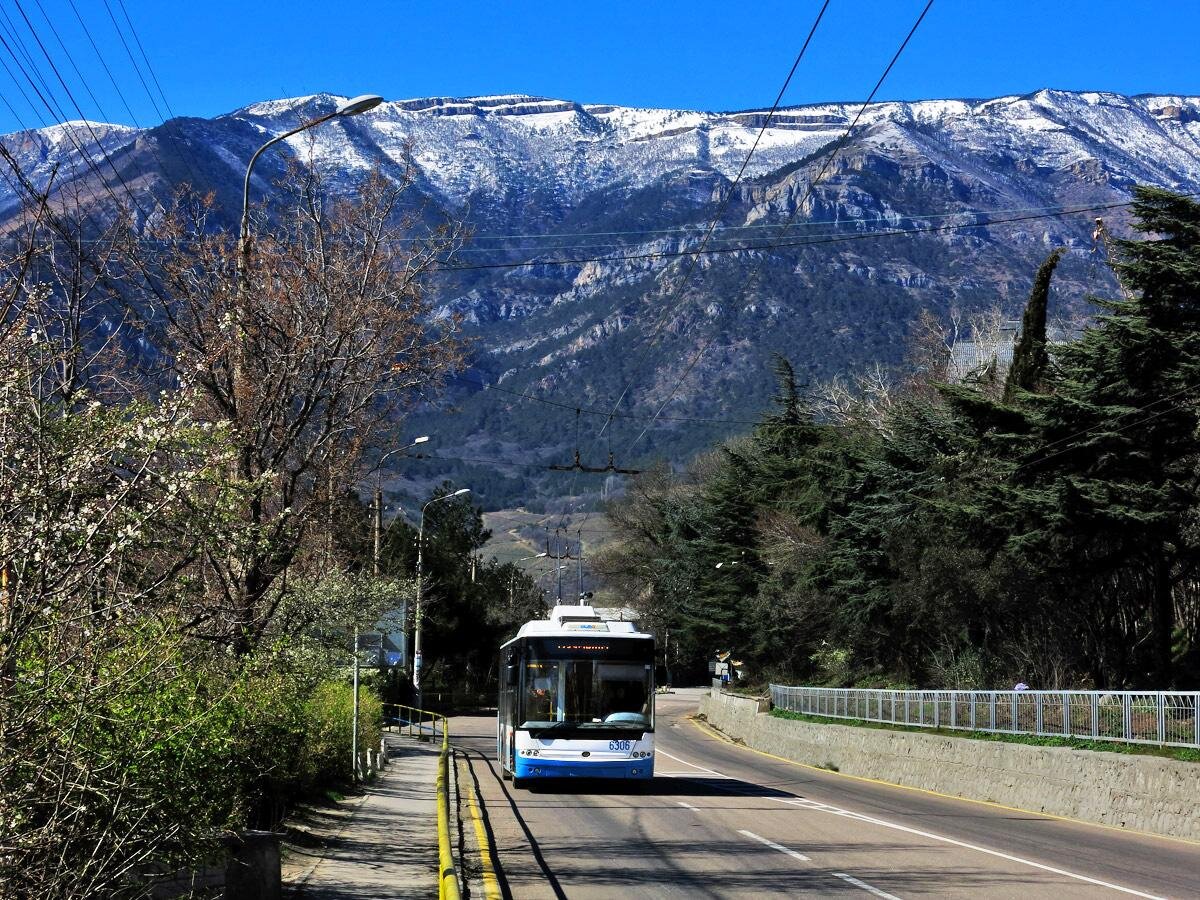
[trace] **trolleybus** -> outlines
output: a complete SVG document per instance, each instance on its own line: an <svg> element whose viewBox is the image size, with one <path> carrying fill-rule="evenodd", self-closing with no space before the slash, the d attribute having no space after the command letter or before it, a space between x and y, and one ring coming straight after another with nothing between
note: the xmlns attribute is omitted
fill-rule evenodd
<svg viewBox="0 0 1200 900"><path fill-rule="evenodd" d="M633 622L604 620L592 606L555 606L548 619L529 621L500 650L497 744L498 758L505 778L511 778L516 786L525 786L531 779L567 777L649 779L654 775L654 637L637 631Z"/></svg>

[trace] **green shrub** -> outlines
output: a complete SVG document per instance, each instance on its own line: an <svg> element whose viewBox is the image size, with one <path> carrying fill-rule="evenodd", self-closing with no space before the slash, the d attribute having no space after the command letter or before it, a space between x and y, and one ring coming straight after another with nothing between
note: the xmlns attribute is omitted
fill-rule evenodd
<svg viewBox="0 0 1200 900"><path fill-rule="evenodd" d="M303 706L303 735L300 756L300 768L306 790L310 791L333 786L346 782L351 774L351 725L353 714L353 688L343 681L327 680L318 684ZM360 751L379 747L381 733L382 701L372 689L359 685L359 721L358 738Z"/></svg>

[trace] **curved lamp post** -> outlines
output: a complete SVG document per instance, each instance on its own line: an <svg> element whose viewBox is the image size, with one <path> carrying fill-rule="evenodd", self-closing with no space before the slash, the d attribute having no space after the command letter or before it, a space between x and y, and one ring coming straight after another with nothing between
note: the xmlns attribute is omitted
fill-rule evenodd
<svg viewBox="0 0 1200 900"><path fill-rule="evenodd" d="M373 573L377 578L380 574L383 507L382 498L382 467L384 462L393 455L404 452L430 440L429 435L416 437L409 445L395 448L383 454L376 464L376 483L373 496L373 511L372 518L373 540Z"/></svg>
<svg viewBox="0 0 1200 900"><path fill-rule="evenodd" d="M514 561L514 568L510 578L510 597L509 604L510 610L515 601L515 585L516 565L523 562L547 557L549 551L518 559Z"/></svg>
<svg viewBox="0 0 1200 900"><path fill-rule="evenodd" d="M249 194L251 177L254 166L263 153L278 142L335 118L357 115L374 108L384 101L378 95L361 95L339 104L333 112L311 119L292 129L269 140L257 149L248 163L244 180L242 214L240 222L236 264L237 268L236 305L237 328L241 333L245 319L244 313L248 286L248 266L251 246L249 238ZM358 630L356 625L354 631L354 710L352 722L352 772L356 778L360 775L357 745L358 691ZM245 345L243 333L236 346L232 377L232 392L236 402L243 376Z"/></svg>
<svg viewBox="0 0 1200 900"><path fill-rule="evenodd" d="M243 205L239 236L239 268L243 257L249 254L249 193L252 170L261 155L273 145L292 136L335 118L355 116L373 109L384 101L379 95L361 95L343 102L332 112L307 121L295 128L277 136L264 143L252 156L248 164L244 180Z"/></svg>
<svg viewBox="0 0 1200 900"><path fill-rule="evenodd" d="M462 488L452 493L428 501L422 508L420 520L418 542L417 579L416 607L414 622L413 685L416 692L416 709L422 709L422 693L420 683L420 671L422 664L422 620L423 580L423 536L425 512L430 505L469 493L470 488Z"/></svg>
<svg viewBox="0 0 1200 900"><path fill-rule="evenodd" d="M249 289L248 276L251 245L249 234L249 194L252 171L259 158L268 148L285 139L335 118L354 116L374 108L384 101L379 95L361 95L340 103L334 111L307 121L292 129L269 140L257 149L248 163L244 179L242 215L240 222L236 264L236 294L235 325L242 337L237 343L231 378L235 404L239 391L243 373L245 348L244 331L246 297Z"/></svg>

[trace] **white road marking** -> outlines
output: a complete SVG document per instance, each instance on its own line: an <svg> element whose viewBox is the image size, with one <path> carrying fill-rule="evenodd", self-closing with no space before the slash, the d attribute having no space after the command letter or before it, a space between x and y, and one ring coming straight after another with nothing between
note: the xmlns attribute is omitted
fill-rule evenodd
<svg viewBox="0 0 1200 900"><path fill-rule="evenodd" d="M655 753L660 756L665 756L692 768L720 778L727 778L730 777L710 769L695 764L669 753L657 747Z"/></svg>
<svg viewBox="0 0 1200 900"><path fill-rule="evenodd" d="M739 830L739 833L750 838L758 841L773 849L792 857L798 860L808 862L812 860L809 857L797 851L792 850L747 830Z"/></svg>
<svg viewBox="0 0 1200 900"><path fill-rule="evenodd" d="M988 848L859 813L801 798L800 802L779 798L771 798L788 804L815 811L825 812L938 841L989 855L1102 887L1151 900L1165 900L1165 898L1087 876Z"/></svg>
<svg viewBox="0 0 1200 900"><path fill-rule="evenodd" d="M1028 859L940 835L800 797L793 796L789 798L772 797L768 799L813 811L824 812L869 823L967 849L1065 877L1149 900L1167 900L1156 895L1146 893L1127 887L1051 866ZM692 763L658 749L657 752L699 770L720 778L732 777Z"/></svg>
<svg viewBox="0 0 1200 900"><path fill-rule="evenodd" d="M676 801L678 805L692 811L699 812L700 810L696 807L692 805L682 801Z"/></svg>
<svg viewBox="0 0 1200 900"><path fill-rule="evenodd" d="M830 873L835 877L839 878L876 896L888 900L901 900L893 894L888 893L849 875L845 873Z"/></svg>

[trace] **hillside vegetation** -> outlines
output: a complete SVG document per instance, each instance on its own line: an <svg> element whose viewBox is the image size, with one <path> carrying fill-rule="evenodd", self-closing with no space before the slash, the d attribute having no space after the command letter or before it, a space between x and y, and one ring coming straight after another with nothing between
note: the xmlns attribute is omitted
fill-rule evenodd
<svg viewBox="0 0 1200 900"><path fill-rule="evenodd" d="M731 649L756 677L840 684L995 687L1024 681L1035 687L1193 687L1200 678L1200 476L1200 204L1162 190L1142 188L1133 209L1142 239L1118 242L1113 249L1121 292L1096 302L1095 321L1074 341L1046 348L1044 308L1057 253L1039 271L1011 370L983 369L971 383L945 384L948 350L941 340L919 342L909 353L917 375L889 397L863 396L833 413L820 411L798 387L792 365L781 359L775 407L748 436L717 446L680 477L665 471L637 480L628 497L608 510L620 538L601 563L611 586L635 598L660 631L671 630L677 670L703 676L703 664L717 649Z"/></svg>

